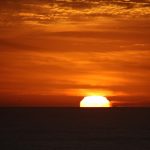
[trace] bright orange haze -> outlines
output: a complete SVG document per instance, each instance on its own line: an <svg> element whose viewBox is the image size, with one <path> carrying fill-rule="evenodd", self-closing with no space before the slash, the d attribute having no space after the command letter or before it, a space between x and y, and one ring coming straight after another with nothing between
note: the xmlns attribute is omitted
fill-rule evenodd
<svg viewBox="0 0 150 150"><path fill-rule="evenodd" d="M100 96L88 96L84 97L82 101L80 103L80 107L111 107L111 103L110 102L106 97Z"/></svg>

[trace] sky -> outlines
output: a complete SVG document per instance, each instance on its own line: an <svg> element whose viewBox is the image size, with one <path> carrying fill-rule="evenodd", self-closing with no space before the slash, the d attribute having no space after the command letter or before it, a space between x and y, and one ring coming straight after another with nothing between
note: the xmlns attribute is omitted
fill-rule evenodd
<svg viewBox="0 0 150 150"><path fill-rule="evenodd" d="M108 97L113 106L150 106L150 29L150 0L12 0L0 1L0 106L65 106L78 107L80 101L84 96L95 95L100 95Z"/></svg>

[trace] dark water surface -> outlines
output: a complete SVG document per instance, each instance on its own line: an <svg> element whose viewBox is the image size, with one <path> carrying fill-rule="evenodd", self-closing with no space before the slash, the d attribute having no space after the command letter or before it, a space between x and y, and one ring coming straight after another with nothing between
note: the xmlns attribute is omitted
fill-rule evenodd
<svg viewBox="0 0 150 150"><path fill-rule="evenodd" d="M0 149L3 150L62 150L129 150L150 150L150 108L105 108L91 109L69 108L0 108Z"/></svg>

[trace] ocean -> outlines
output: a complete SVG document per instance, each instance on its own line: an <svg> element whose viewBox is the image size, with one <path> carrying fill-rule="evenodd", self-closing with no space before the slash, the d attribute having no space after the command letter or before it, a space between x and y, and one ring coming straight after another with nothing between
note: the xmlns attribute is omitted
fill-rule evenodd
<svg viewBox="0 0 150 150"><path fill-rule="evenodd" d="M150 150L150 108L47 108L30 108L0 108L0 150L64 150Z"/></svg>

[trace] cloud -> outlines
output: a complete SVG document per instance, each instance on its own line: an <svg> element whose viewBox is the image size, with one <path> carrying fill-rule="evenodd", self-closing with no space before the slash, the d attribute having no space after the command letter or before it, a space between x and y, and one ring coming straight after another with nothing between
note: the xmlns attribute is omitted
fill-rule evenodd
<svg viewBox="0 0 150 150"><path fill-rule="evenodd" d="M19 1L17 0L12 2L8 0L1 2L1 17L0 22L1 26L7 26L21 24L34 24L45 25L53 23L56 24L62 22L73 22L76 20L81 21L89 19L91 19L94 17L98 18L101 17L115 17L130 18L149 17L150 13L150 2L148 1L115 1L64 1L54 1L56 2L48 1L33 1L35 0L29 1Z"/></svg>
<svg viewBox="0 0 150 150"><path fill-rule="evenodd" d="M143 94L148 95L148 90L150 86L150 82L149 77L150 74L149 69L150 65L149 58L149 51L137 52L126 51L122 52L118 51L114 52L92 52L88 53L80 52L65 52L61 53L37 52L33 52L27 51L25 52L16 52L18 53L11 52L3 53L0 60L1 68L1 76L0 80L1 86L1 92L15 93L26 94L38 94L36 93L51 95L60 95L64 94L73 95L81 95L82 92L84 96L90 91L94 93L103 91L103 93L113 93L110 95L120 95L120 93L128 95L134 95Z"/></svg>
<svg viewBox="0 0 150 150"><path fill-rule="evenodd" d="M67 24L64 28L57 30L60 26L56 25L49 29L44 27L36 28L28 28L26 27L5 29L5 30L1 29L0 42L1 52L6 51L43 51L41 52L48 51L52 53L55 52L72 52L76 51L81 52L88 52L92 51L99 52L130 50L149 50L150 45L149 34L150 34L148 26L149 21L145 20L131 20L127 23L126 21L122 21L118 20L109 25L109 23L106 25L105 23L100 25L92 25L88 28L83 24L77 25L80 27L72 28L68 28L71 26Z"/></svg>

